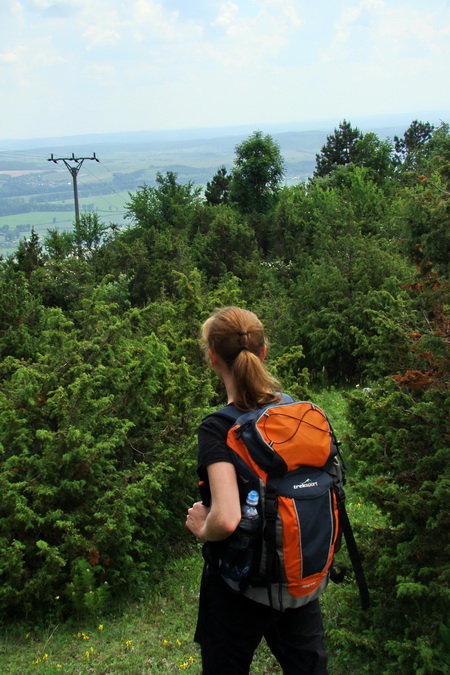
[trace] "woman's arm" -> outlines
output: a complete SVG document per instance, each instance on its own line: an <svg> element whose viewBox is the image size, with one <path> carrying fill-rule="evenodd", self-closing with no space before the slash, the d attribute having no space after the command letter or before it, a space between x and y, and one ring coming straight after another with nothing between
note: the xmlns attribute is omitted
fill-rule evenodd
<svg viewBox="0 0 450 675"><path fill-rule="evenodd" d="M200 502L195 503L188 511L186 525L194 535L201 539L209 541L221 541L234 532L241 519L241 510L237 480L234 465L228 462L216 462L207 467L208 476L211 494L211 507L206 507Z"/></svg>

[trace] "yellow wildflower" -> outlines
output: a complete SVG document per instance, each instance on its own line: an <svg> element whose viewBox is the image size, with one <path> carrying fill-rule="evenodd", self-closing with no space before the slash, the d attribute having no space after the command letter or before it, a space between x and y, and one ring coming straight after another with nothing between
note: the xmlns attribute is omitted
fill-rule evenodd
<svg viewBox="0 0 450 675"><path fill-rule="evenodd" d="M98 627L98 630L102 631L104 627L101 623Z"/></svg>

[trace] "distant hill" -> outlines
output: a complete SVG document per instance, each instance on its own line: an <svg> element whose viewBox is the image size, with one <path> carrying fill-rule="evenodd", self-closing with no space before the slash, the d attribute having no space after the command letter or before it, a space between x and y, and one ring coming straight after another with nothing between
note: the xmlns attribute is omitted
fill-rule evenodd
<svg viewBox="0 0 450 675"><path fill-rule="evenodd" d="M19 150L40 148L44 150L64 147L77 148L92 147L92 145L115 145L168 144L212 139L216 141L228 137L236 137L236 142L260 128L264 133L275 135L292 132L320 132L328 134L345 118L364 132L372 131L381 137L402 134L413 120L417 119L437 124L441 121L450 121L450 110L445 111L418 111L409 113L376 115L368 117L345 115L341 118L295 121L288 123L280 123L262 124L258 123L224 127L192 128L173 130L149 130L108 133L97 133L50 138L14 139L0 139L0 152L4 149L14 149Z"/></svg>

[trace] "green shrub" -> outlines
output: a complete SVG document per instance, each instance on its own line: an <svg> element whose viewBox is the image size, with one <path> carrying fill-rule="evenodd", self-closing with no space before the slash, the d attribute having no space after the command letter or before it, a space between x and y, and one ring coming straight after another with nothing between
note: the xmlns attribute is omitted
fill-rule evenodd
<svg viewBox="0 0 450 675"><path fill-rule="evenodd" d="M84 307L68 318L61 309L45 309L40 322L38 350L26 361L7 356L1 367L0 418L1 493L0 522L2 586L0 592L0 612L22 614L53 608L59 612L97 610L104 604L109 587L115 592L140 586L153 577L167 552L184 536L183 511L195 495L195 428L208 402L208 391L182 360L172 361L167 345L155 334L147 331L149 310L129 310L118 316L115 308L96 300L86 301ZM180 343L183 337L172 323L172 336Z"/></svg>
<svg viewBox="0 0 450 675"><path fill-rule="evenodd" d="M367 649L383 673L448 673L450 665L448 609L450 600L449 531L448 506L450 495L450 468L448 443L450 402L450 392L440 387L431 387L424 390L408 390L389 380L384 387L376 387L365 393L354 394L350 398L351 443L353 447L353 460L359 464L360 489L384 516L379 525L364 534L363 543L365 566L374 603L371 613L371 626L359 632L367 641ZM356 626L352 625L350 634L357 635Z"/></svg>

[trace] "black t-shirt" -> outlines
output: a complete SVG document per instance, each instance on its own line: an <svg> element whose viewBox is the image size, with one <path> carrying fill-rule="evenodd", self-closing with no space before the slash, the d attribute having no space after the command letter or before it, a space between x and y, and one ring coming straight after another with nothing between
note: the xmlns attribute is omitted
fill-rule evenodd
<svg viewBox="0 0 450 675"><path fill-rule="evenodd" d="M209 416L203 421L198 430L198 457L197 472L200 480L208 485L207 467L213 463L222 462L226 462L233 463L232 454L226 443L227 434L234 421L218 416Z"/></svg>

